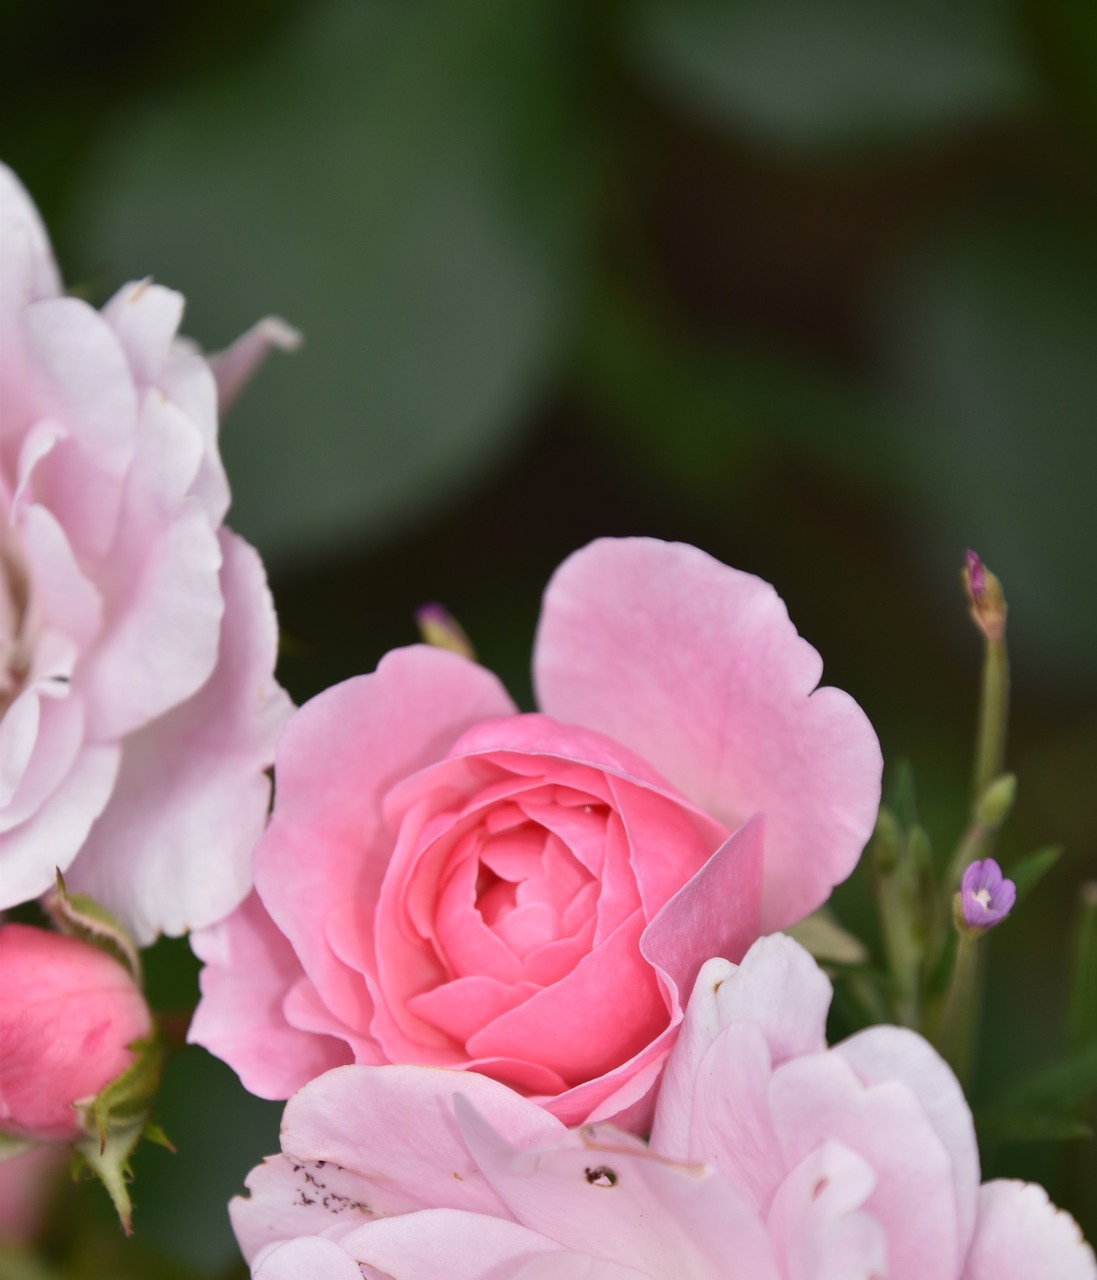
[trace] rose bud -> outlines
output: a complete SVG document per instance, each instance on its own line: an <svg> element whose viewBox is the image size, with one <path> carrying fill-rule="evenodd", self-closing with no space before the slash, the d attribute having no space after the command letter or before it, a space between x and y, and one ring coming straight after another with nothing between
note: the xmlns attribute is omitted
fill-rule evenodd
<svg viewBox="0 0 1097 1280"><path fill-rule="evenodd" d="M66 1141L85 1137L89 1130L79 1104L88 1103L131 1067L137 1056L132 1046L152 1034L152 1021L144 997L129 972L119 961L89 943L39 928L10 923L0 928L0 1133L31 1140Z"/></svg>

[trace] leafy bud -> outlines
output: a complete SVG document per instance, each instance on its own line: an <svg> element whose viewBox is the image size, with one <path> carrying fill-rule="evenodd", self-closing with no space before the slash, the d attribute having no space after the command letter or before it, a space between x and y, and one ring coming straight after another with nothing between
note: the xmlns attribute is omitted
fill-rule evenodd
<svg viewBox="0 0 1097 1280"><path fill-rule="evenodd" d="M1012 809L1016 796L1017 784L1016 775L1007 773L1000 775L992 781L979 798L976 816L981 826L996 831L1005 821Z"/></svg>
<svg viewBox="0 0 1097 1280"><path fill-rule="evenodd" d="M73 1143L80 1157L103 1181L128 1232L130 1207L126 1186L129 1154L148 1127L148 1118L159 1082L162 1056L145 999L126 965L109 952L82 939L11 922L0 926L0 1153L0 1159L17 1155L31 1143Z"/></svg>

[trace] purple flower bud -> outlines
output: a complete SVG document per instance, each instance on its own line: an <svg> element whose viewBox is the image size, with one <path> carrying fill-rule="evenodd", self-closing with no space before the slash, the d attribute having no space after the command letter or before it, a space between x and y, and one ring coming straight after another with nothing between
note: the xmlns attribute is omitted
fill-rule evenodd
<svg viewBox="0 0 1097 1280"><path fill-rule="evenodd" d="M993 927L1008 915L1014 904L1016 896L1016 884L1003 876L1000 866L992 857L970 863L964 873L960 888L962 913L965 924L972 929L984 930Z"/></svg>
<svg viewBox="0 0 1097 1280"><path fill-rule="evenodd" d="M441 604L432 602L423 605L415 611L415 619L424 642L433 646L450 650L475 661L475 654L471 643L461 626Z"/></svg>
<svg viewBox="0 0 1097 1280"><path fill-rule="evenodd" d="M969 549L965 553L965 565L962 576L970 603L973 620L989 641L1000 641L1004 635L1007 608L1000 581L985 565L977 553Z"/></svg>
<svg viewBox="0 0 1097 1280"><path fill-rule="evenodd" d="M969 548L965 553L965 558L971 593L976 600L982 596L986 588L985 573L984 567L979 555Z"/></svg>

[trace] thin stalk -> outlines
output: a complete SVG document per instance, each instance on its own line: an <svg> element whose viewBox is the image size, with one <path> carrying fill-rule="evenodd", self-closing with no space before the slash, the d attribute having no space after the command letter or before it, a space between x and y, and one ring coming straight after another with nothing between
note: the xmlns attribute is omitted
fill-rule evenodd
<svg viewBox="0 0 1097 1280"><path fill-rule="evenodd" d="M981 990L981 964L977 937L962 931L958 938L953 969L935 1042L940 1053L951 1066L959 1079L963 1082L970 1064L974 1043L974 1031Z"/></svg>
<svg viewBox="0 0 1097 1280"><path fill-rule="evenodd" d="M974 802L977 806L990 783L1002 773L1004 767L1008 720L1009 694L1009 663L1004 635L997 639L988 638L985 646L976 748L974 784Z"/></svg>

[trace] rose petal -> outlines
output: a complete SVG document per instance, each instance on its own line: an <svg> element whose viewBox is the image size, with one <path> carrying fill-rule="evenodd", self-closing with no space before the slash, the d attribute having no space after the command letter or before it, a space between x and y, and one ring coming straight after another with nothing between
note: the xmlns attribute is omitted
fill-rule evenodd
<svg viewBox="0 0 1097 1280"><path fill-rule="evenodd" d="M272 821L252 858L257 889L272 917L290 940L305 969L336 1014L350 1025L357 1025L360 999L354 977L334 954L325 934L326 916L350 896L361 903L374 904L391 852L391 840L382 823L381 804L392 782L440 758L467 726L487 716L506 714L514 708L498 681L483 669L454 654L419 645L387 654L374 674L348 681L311 700L289 723L279 743L276 767L279 782Z"/></svg>
<svg viewBox="0 0 1097 1280"><path fill-rule="evenodd" d="M535 684L541 709L558 720L598 730L637 753L689 797L732 829L755 811L767 814L767 844L762 924L767 932L808 914L852 869L875 823L882 766L879 744L862 710L845 694L832 688L813 691L822 670L818 653L798 636L773 588L755 577L724 566L695 548L647 539L601 540L574 554L557 571L547 589L535 647Z"/></svg>
<svg viewBox="0 0 1097 1280"><path fill-rule="evenodd" d="M290 1025L283 1011L283 1001L295 982L302 976L299 962L287 942L268 917L254 893L222 923L191 933L191 947L205 965L200 975L202 998L192 1019L186 1038L231 1063L248 1092L269 1099L285 1098L323 1071L351 1060L347 1046L330 1037L306 1033Z"/></svg>
<svg viewBox="0 0 1097 1280"><path fill-rule="evenodd" d="M568 1134L552 1144L519 1152L461 1097L454 1104L468 1147L490 1185L518 1221L569 1249L606 1258L662 1280L719 1280L727 1274L727 1259L733 1256L743 1275L755 1280L779 1280L768 1236L760 1219L722 1178L709 1170L671 1165L650 1154L639 1141L609 1128Z"/></svg>
<svg viewBox="0 0 1097 1280"><path fill-rule="evenodd" d="M1068 1214L1052 1205L1042 1187L1017 1181L997 1180L981 1186L979 1195L977 1229L961 1280L1068 1280L1096 1280L1097 1265L1092 1248L1084 1241L1079 1227Z"/></svg>
<svg viewBox="0 0 1097 1280"><path fill-rule="evenodd" d="M160 930L175 935L222 919L244 898L250 886L250 854L266 820L271 785L262 771L273 756L275 741L291 710L288 698L272 677L278 633L264 571L255 550L224 528L218 536L222 563L219 583L226 602L215 672L198 693L144 730L125 739L122 771L110 803L98 822L72 871L72 886L94 897L126 921L140 943L147 944Z"/></svg>
<svg viewBox="0 0 1097 1280"><path fill-rule="evenodd" d="M976 1207L980 1175L979 1154L971 1112L959 1083L950 1068L926 1040L912 1031L898 1027L874 1027L849 1038L831 1050L850 1064L863 1083L870 1086L890 1080L903 1083L918 1100L922 1109L948 1154L951 1162L953 1190L956 1208L959 1252L965 1254L975 1229Z"/></svg>
<svg viewBox="0 0 1097 1280"><path fill-rule="evenodd" d="M961 1266L951 1159L918 1101L904 1085L894 1081L866 1087L838 1055L828 1053L797 1058L775 1069L770 1086L771 1115L788 1163L797 1164L826 1141L837 1141L866 1160L876 1174L877 1185L864 1208L882 1223L888 1238L889 1280L954 1280Z"/></svg>
<svg viewBox="0 0 1097 1280"><path fill-rule="evenodd" d="M399 1276L401 1280L479 1280L511 1275L517 1267L539 1254L558 1252L552 1241L508 1220L450 1209L433 1209L372 1222L341 1242L358 1263L386 1276Z"/></svg>
<svg viewBox="0 0 1097 1280"><path fill-rule="evenodd" d="M561 1137L564 1127L540 1107L494 1081L475 1074L418 1067L372 1067L350 1066L331 1071L307 1085L288 1102L282 1124L282 1149L299 1162L325 1161L356 1172L362 1199L376 1214L393 1215L425 1208L452 1208L497 1216L508 1216L470 1153L454 1115L454 1097L464 1097L510 1141L522 1149Z"/></svg>
<svg viewBox="0 0 1097 1280"><path fill-rule="evenodd" d="M317 1237L306 1237L273 1245L257 1259L252 1280L361 1280L362 1273L353 1259L334 1242Z"/></svg>

